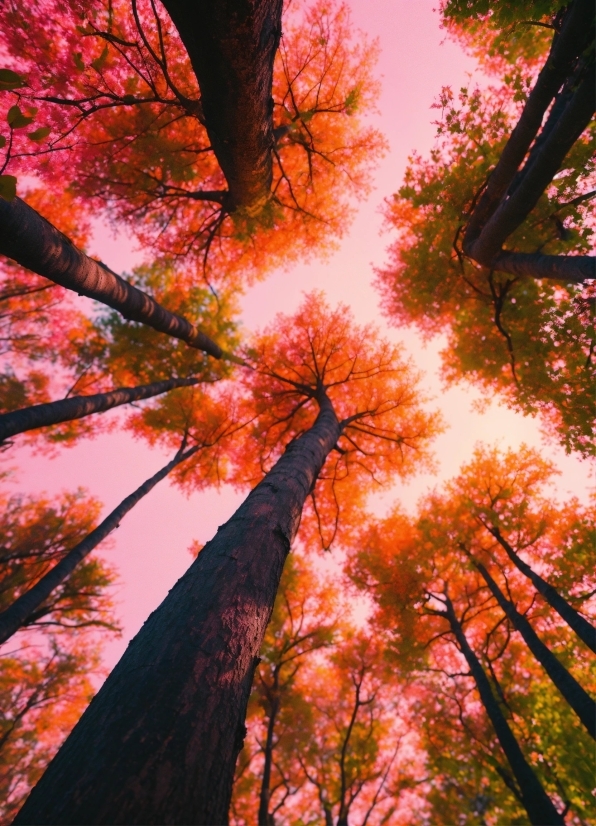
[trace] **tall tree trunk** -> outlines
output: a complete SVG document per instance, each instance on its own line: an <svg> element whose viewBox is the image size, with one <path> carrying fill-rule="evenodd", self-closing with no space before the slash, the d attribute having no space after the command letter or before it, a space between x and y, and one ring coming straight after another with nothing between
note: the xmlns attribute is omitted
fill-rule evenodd
<svg viewBox="0 0 596 826"><path fill-rule="evenodd" d="M202 109L210 142L228 184L229 196L223 207L229 211L242 209L251 214L258 213L271 196L273 133L273 101L272 96L273 66L280 39L283 0L164 0L163 4L170 15L186 48L200 88Z"/></svg>
<svg viewBox="0 0 596 826"><path fill-rule="evenodd" d="M560 34L555 34L550 54L528 98L521 115L472 213L463 238L463 252L482 265L496 270L539 278L555 278L577 283L596 276L596 260L589 256L554 256L504 251L501 246L530 213L562 164L567 154L589 123L594 111L595 84L593 59L594 11L592 0L574 0L566 12ZM545 112L555 96L556 101L538 137ZM518 170L534 141L533 146L523 168ZM591 46L591 54L585 54Z"/></svg>
<svg viewBox="0 0 596 826"><path fill-rule="evenodd" d="M147 294L131 285L104 265L88 257L73 244L68 238L21 199L15 198L10 202L0 198L0 253L15 261L22 266L62 286L107 305L121 313L124 318L143 323L158 331L182 340L192 347L206 352L216 358L231 358L218 345L186 319L167 310Z"/></svg>
<svg viewBox="0 0 596 826"><path fill-rule="evenodd" d="M0 444L7 439L20 433L85 417L97 413L104 412L118 406L160 395L176 388L196 385L200 381L192 377L165 380L135 387L118 388L112 391L86 396L76 396L48 403L31 406L0 415Z"/></svg>
<svg viewBox="0 0 596 826"><path fill-rule="evenodd" d="M264 756L263 776L262 779L259 799L258 822L258 826L271 826L271 818L269 813L271 773L273 753L273 740L276 720L279 709L279 671L276 669L272 694L272 699L268 722Z"/></svg>
<svg viewBox="0 0 596 826"><path fill-rule="evenodd" d="M184 452L180 452L163 468L143 483L140 487L127 497L91 532L33 586L20 596L6 609L0 613L0 644L2 644L21 628L32 622L36 617L44 614L40 609L56 588L70 576L80 562L87 556L117 527L124 516L146 495L179 464L194 455L202 446L197 445Z"/></svg>
<svg viewBox="0 0 596 826"><path fill-rule="evenodd" d="M15 820L15 824L227 824L235 763L244 739L246 706L262 640L272 610L284 563L299 525L303 505L328 454L343 430L327 397L320 393L320 413L311 429L290 443L277 463L206 547L156 611L151 615L40 780Z"/></svg>
<svg viewBox="0 0 596 826"><path fill-rule="evenodd" d="M554 684L577 715L592 737L596 740L596 703L540 639L524 615L517 611L513 603L508 600L482 563L473 560L475 566L482 576L503 611L506 615L514 629L520 633L530 650L538 661L543 667Z"/></svg>
<svg viewBox="0 0 596 826"><path fill-rule="evenodd" d="M446 597L446 611L444 615L449 621L451 628L476 684L483 705L488 715L519 788L519 794L530 821L535 826L546 826L552 824L563 825L564 821L544 789L531 766L526 760L514 734L509 725L494 695L488 679L481 664L469 644L462 627L457 618L451 601Z"/></svg>
<svg viewBox="0 0 596 826"><path fill-rule="evenodd" d="M525 562L521 558L502 535L499 529L492 527L488 529L505 550L509 558L518 569L522 573L530 580L536 589L577 635L592 651L596 654L596 628L568 603L556 589L539 575Z"/></svg>

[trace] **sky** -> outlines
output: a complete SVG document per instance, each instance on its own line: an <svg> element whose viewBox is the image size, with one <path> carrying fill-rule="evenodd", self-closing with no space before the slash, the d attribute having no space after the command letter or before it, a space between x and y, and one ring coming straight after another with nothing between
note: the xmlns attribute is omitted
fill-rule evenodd
<svg viewBox="0 0 596 826"><path fill-rule="evenodd" d="M294 313L305 291L323 289L332 305L341 302L350 305L358 323L375 322L390 340L402 342L418 368L424 372L423 386L441 409L449 429L435 441L437 474L422 474L407 484L398 483L370 504L380 513L396 500L411 510L422 493L457 473L461 464L469 459L478 440L516 449L522 442L541 448L563 471L558 485L561 498L570 492L584 498L589 482L587 466L542 442L537 423L492 402L483 415L471 409L480 392L472 388L445 389L438 379L440 340L425 346L413 331L392 329L379 312L379 297L372 285L373 267L383 265L391 236L382 233L381 204L399 187L409 154L414 150L424 155L433 146L435 110L429 108L443 86L457 88L468 83L476 65L440 30L438 14L432 10L438 0L350 0L354 23L371 37L380 39L381 52L378 70L383 85L377 114L370 119L389 139L390 151L378 168L373 192L359 207L356 220L337 252L324 262L303 263L276 272L252 288L242 300L242 322L249 331L267 324L277 312ZM104 668L111 669L151 611L155 609L192 561L188 549L194 539L204 544L231 515L245 496L228 488L185 496L164 480L124 519L115 533L112 547L101 554L118 568L119 580L115 596L123 632L122 637L105 645ZM116 430L62 451L55 459L29 455L14 478L16 488L33 493L72 490L82 486L104 503L104 515L172 457ZM125 271L143 259L132 241L123 234L113 237L104 225L97 225L91 251L116 271Z"/></svg>

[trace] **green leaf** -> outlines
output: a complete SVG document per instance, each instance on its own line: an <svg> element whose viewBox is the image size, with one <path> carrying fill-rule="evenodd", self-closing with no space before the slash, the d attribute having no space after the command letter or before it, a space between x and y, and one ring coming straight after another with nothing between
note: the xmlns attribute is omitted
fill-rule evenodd
<svg viewBox="0 0 596 826"><path fill-rule="evenodd" d="M17 178L11 175L0 175L0 197L8 201L12 201L16 195L16 188Z"/></svg>
<svg viewBox="0 0 596 826"><path fill-rule="evenodd" d="M0 69L0 90L6 91L22 87L26 85L25 80L20 75L9 69Z"/></svg>
<svg viewBox="0 0 596 826"><path fill-rule="evenodd" d="M40 141L47 137L50 133L51 129L47 126L43 126L30 133L26 136L31 140L36 141Z"/></svg>
<svg viewBox="0 0 596 826"><path fill-rule="evenodd" d="M76 67L81 71L85 70L85 65L82 59L82 53L80 52L76 52L73 56L74 62Z"/></svg>
<svg viewBox="0 0 596 826"><path fill-rule="evenodd" d="M90 65L98 72L102 69L106 61L108 54L108 48L109 47L105 46L100 56L96 59L92 61Z"/></svg>
<svg viewBox="0 0 596 826"><path fill-rule="evenodd" d="M5 137L4 136L0 136L0 148L3 148L6 144L7 141Z"/></svg>
<svg viewBox="0 0 596 826"><path fill-rule="evenodd" d="M14 105L9 110L7 116L7 120L10 126L14 129L23 128L33 122L35 113L37 112L37 109L32 110L32 116L25 116L18 105Z"/></svg>

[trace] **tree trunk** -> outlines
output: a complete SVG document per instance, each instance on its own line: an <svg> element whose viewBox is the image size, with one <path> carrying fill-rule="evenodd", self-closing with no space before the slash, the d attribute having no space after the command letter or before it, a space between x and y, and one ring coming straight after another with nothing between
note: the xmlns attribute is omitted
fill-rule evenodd
<svg viewBox="0 0 596 826"><path fill-rule="evenodd" d="M78 564L87 556L119 525L122 518L174 468L197 452L201 446L197 445L183 453L179 452L167 465L147 480L135 491L121 502L88 536L69 551L63 559L59 562L34 585L21 595L6 609L0 613L0 644L4 643L17 631L31 622L40 608L56 588L70 576Z"/></svg>
<svg viewBox="0 0 596 826"><path fill-rule="evenodd" d="M279 710L278 677L280 672L276 672L274 685L272 690L273 696L269 717L264 755L264 763L259 802L258 821L258 826L271 826L271 820L269 812L271 771L272 766L273 746L273 738L277 714Z"/></svg>
<svg viewBox="0 0 596 826"><path fill-rule="evenodd" d="M229 357L218 345L183 317L168 311L146 293L134 287L110 270L105 265L90 258L83 253L63 234L21 199L15 198L10 202L0 198L0 253L15 261L20 265L60 285L111 307L121 313L125 319L141 322L160 332L182 340L194 348L204 351L216 358Z"/></svg>
<svg viewBox="0 0 596 826"><path fill-rule="evenodd" d="M493 261L492 268L496 271L504 272L517 276L522 276L540 279L552 279L562 281L566 283L582 284L588 279L596 279L596 256L560 255L548 255L540 253L527 253L513 252L502 250Z"/></svg>
<svg viewBox="0 0 596 826"><path fill-rule="evenodd" d="M241 208L250 214L258 213L271 196L273 132L273 106L272 93L273 65L281 34L282 0L164 0L164 5L171 17L186 48L201 91L201 105L210 142L228 184L229 196L224 206L229 212Z"/></svg>
<svg viewBox="0 0 596 826"><path fill-rule="evenodd" d="M86 396L77 396L48 403L31 406L0 415L0 444L7 439L20 433L85 417L92 414L104 412L118 406L163 394L175 388L196 385L200 380L190 377L188 378L175 378L130 388L118 388L112 391Z"/></svg>
<svg viewBox="0 0 596 826"><path fill-rule="evenodd" d="M488 715L517 783L521 800L533 826L546 826L552 824L564 824L564 819L558 812L540 782L531 766L526 760L514 734L509 725L493 693L488 679L480 662L471 648L460 623L457 619L451 601L446 597L446 611L444 615L449 621L451 628L476 684L483 705Z"/></svg>
<svg viewBox="0 0 596 826"><path fill-rule="evenodd" d="M592 737L596 740L596 704L587 693L547 647L539 638L529 622L504 595L482 563L473 560L475 566L482 576L503 611L511 623L514 629L520 633L530 650L538 661L543 667L554 684L577 715Z"/></svg>
<svg viewBox="0 0 596 826"><path fill-rule="evenodd" d="M560 34L555 35L549 55L527 100L521 115L487 183L486 187L474 209L465 232L464 247L477 239L486 223L504 197L540 128L547 108L573 69L576 58L589 45L592 34L594 16L592 0L574 0L566 14Z"/></svg>
<svg viewBox="0 0 596 826"><path fill-rule="evenodd" d="M539 575L525 562L521 558L503 536L498 528L489 528L489 530L505 550L509 558L518 569L522 573L530 580L536 589L577 635L592 651L596 654L596 628L576 611L559 593L556 589Z"/></svg>
<svg viewBox="0 0 596 826"><path fill-rule="evenodd" d="M538 278L555 278L578 284L596 275L596 259L586 256L553 256L506 251L501 248L506 240L528 216L562 164L567 154L589 123L594 111L595 85L593 57L581 58L594 39L594 10L592 0L575 0L567 11L560 34L555 35L549 56L528 98L521 116L508 141L472 213L463 238L463 252L482 265L495 270ZM537 138L545 112L555 96L559 96ZM522 170L518 171L533 142L533 146Z"/></svg>
<svg viewBox="0 0 596 826"><path fill-rule="evenodd" d="M282 569L300 521L303 505L328 454L343 430L326 395L321 394L320 411L312 428L290 444L278 462L201 552L158 609L153 612L40 780L15 820L15 824L226 824L236 760L244 740L246 707L259 652L274 603Z"/></svg>
<svg viewBox="0 0 596 826"><path fill-rule="evenodd" d="M584 69L584 76L578 87L540 147L537 157L530 159L520 174L517 184L500 203L486 223L477 239L472 243L467 244L466 253L482 264L489 267L496 265L504 242L526 219L563 164L566 156L590 122L593 115L596 95L596 81L593 64ZM548 258L558 256L542 256Z"/></svg>

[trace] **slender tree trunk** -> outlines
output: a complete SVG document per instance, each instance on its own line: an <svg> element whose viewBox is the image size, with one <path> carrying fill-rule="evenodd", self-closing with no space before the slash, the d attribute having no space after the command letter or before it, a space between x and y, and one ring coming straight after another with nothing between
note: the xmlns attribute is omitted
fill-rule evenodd
<svg viewBox="0 0 596 826"><path fill-rule="evenodd" d="M273 697L269 717L264 755L264 763L259 802L258 821L258 826L270 826L271 822L269 811L271 774L273 751L273 740L276 720L279 709L279 703L278 684L279 672L276 672L273 690Z"/></svg>
<svg viewBox="0 0 596 826"><path fill-rule="evenodd" d="M118 388L112 391L86 396L76 396L48 403L31 406L0 415L0 444L7 439L20 433L85 417L96 413L100 413L122 405L163 394L175 388L196 385L200 381L192 377L187 378L175 378L134 387Z"/></svg>
<svg viewBox="0 0 596 826"><path fill-rule="evenodd" d="M329 399L321 393L320 412L312 428L290 444L278 462L201 552L158 609L153 612L40 780L15 820L15 824L203 824L211 826L227 823L235 763L246 733L244 723L247 702L261 644L274 603L283 566L299 524L303 505L329 452L333 449L342 430Z"/></svg>
<svg viewBox="0 0 596 826"><path fill-rule="evenodd" d="M258 213L271 196L273 132L273 101L272 97L273 65L281 34L283 0L167 0L163 2L174 23L186 48L201 91L201 105L210 142L228 184L229 194L224 206L229 212L241 208L250 214Z"/></svg>
<svg viewBox="0 0 596 826"><path fill-rule="evenodd" d="M538 661L543 667L554 684L577 715L592 737L596 740L596 703L539 638L529 622L504 595L495 581L488 572L483 564L474 560L474 564L482 576L515 630L519 632L530 650Z"/></svg>
<svg viewBox="0 0 596 826"><path fill-rule="evenodd" d="M0 198L0 253L12 259L22 266L62 286L107 305L121 313L124 318L144 323L158 331L182 340L194 348L204 351L216 358L230 357L214 342L186 319L167 310L147 294L131 285L104 265L88 257L73 244L69 239L21 199L17 198L10 202Z"/></svg>
<svg viewBox="0 0 596 826"><path fill-rule="evenodd" d="M596 628L578 612L561 596L557 590L539 575L525 562L521 558L500 532L499 528L489 528L489 530L505 550L509 558L518 569L522 573L530 580L536 589L577 635L592 651L596 654Z"/></svg>
<svg viewBox="0 0 596 826"><path fill-rule="evenodd" d="M80 562L87 556L117 527L124 516L146 495L179 464L189 458L199 450L201 446L197 445L184 452L180 452L163 468L147 480L136 490L122 501L88 536L69 551L63 559L59 562L34 585L21 595L6 609L0 613L0 645L7 640L22 627L29 623L55 589L70 576Z"/></svg>
<svg viewBox="0 0 596 826"><path fill-rule="evenodd" d="M519 794L532 826L545 826L564 824L564 819L558 812L540 782L531 766L526 760L514 734L509 725L494 695L488 679L481 664L469 644L462 627L455 614L451 601L446 596L446 611L444 615L449 621L451 628L476 684L483 705L488 715L519 788Z"/></svg>

